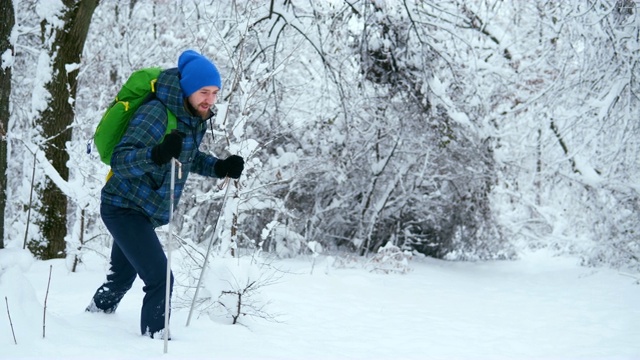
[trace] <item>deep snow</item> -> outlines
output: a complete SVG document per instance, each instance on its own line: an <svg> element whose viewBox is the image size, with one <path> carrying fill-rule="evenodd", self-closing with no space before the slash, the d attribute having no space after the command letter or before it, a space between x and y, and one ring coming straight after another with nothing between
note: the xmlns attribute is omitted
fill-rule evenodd
<svg viewBox="0 0 640 360"><path fill-rule="evenodd" d="M575 259L551 256L545 252L529 254L516 261L468 263L442 261L426 258L413 258L410 262L411 271L406 274L381 274L369 272L357 264L352 268L333 268L321 256L312 271L312 259L280 260L275 264L286 271L276 284L263 287L260 295L270 301L266 311L278 320L244 319L244 325L234 325L205 316L194 316L189 327L185 327L188 308L174 310L171 324L172 340L165 355L162 341L149 339L138 334L139 308L143 294L140 279L126 296L115 314L91 314L83 311L95 289L104 280L106 263L98 257L85 263L77 273L71 273L64 260L35 261L23 250L0 249L0 298L3 302L0 317L0 359L144 359L149 358L196 359L640 359L640 286L634 278L613 270L580 267ZM43 340L43 307L51 265L52 271ZM8 313L13 323L17 344L13 342ZM6 296L10 311L6 311Z"/></svg>

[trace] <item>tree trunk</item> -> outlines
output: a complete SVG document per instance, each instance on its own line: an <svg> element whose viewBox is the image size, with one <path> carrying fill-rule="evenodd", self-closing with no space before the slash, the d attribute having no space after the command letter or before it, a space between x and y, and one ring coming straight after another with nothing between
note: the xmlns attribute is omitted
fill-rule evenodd
<svg viewBox="0 0 640 360"><path fill-rule="evenodd" d="M4 224L6 201L6 192L7 178L6 174L7 168L7 147L6 136L8 127L9 113L9 105L11 90L11 75L12 63L6 64L2 62L0 65L0 249L4 248ZM12 0L0 0L0 14L2 14L0 22L0 54L3 58L7 56L6 52L10 52L10 58L13 58L13 45L10 37L15 21L13 2Z"/></svg>
<svg viewBox="0 0 640 360"><path fill-rule="evenodd" d="M79 64L93 13L98 4L99 0L81 0L79 1L65 1L67 8L63 18L65 26L63 30L57 32L50 53L54 59L53 64L52 79L47 88L51 95L48 108L41 114L40 120L43 131L43 137L49 140L43 147L46 157L64 180L69 180L69 170L67 166L69 155L66 150L66 143L71 140L72 131L71 127L74 119L74 103L76 92L78 69L67 71L67 66ZM61 258L66 256L65 244L68 200L65 194L48 178L41 193L43 221L40 225L43 236L46 241L45 245L35 251L42 259Z"/></svg>

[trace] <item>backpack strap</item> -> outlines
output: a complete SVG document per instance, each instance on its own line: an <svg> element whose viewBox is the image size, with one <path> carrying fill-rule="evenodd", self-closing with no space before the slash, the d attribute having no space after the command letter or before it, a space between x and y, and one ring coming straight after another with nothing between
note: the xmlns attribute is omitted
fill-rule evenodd
<svg viewBox="0 0 640 360"><path fill-rule="evenodd" d="M167 128L165 134L165 135L170 134L172 130L177 129L177 118L167 107L167 120L168 118L167 124Z"/></svg>

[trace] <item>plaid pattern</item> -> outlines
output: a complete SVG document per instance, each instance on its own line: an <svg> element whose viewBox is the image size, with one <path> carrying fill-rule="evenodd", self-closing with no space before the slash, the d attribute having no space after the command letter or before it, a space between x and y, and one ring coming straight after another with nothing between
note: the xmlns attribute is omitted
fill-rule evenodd
<svg viewBox="0 0 640 360"><path fill-rule="evenodd" d="M177 207L186 181L190 172L215 178L213 166L218 159L213 156L200 152L198 148L206 131L206 122L198 116L194 116L186 109L182 91L179 82L179 74L177 68L166 70L160 75L156 84L156 98L141 106L131 120L127 129L119 144L115 147L111 161L113 175L102 188L101 201L109 205L140 210L149 217L155 227L169 223L170 181L170 163L160 166L156 165L151 159L151 151L154 146L162 142L167 126L167 108L177 116L177 129L186 134L179 160L182 164L182 179L175 178L174 208Z"/></svg>

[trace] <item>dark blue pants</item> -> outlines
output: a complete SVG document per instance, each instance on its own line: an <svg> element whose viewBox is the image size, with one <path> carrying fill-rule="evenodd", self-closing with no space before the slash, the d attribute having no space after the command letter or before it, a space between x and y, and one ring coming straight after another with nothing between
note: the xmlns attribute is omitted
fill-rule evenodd
<svg viewBox="0 0 640 360"><path fill-rule="evenodd" d="M110 266L110 271L104 284L98 288L93 298L96 307L107 313L114 312L122 298L131 287L137 275L143 280L144 284L143 290L145 294L142 306L140 324L142 334L154 333L164 328L167 259L153 226L147 216L136 210L117 207L106 204L101 204L101 218L114 239L111 253ZM171 274L171 291L173 287L173 274Z"/></svg>

